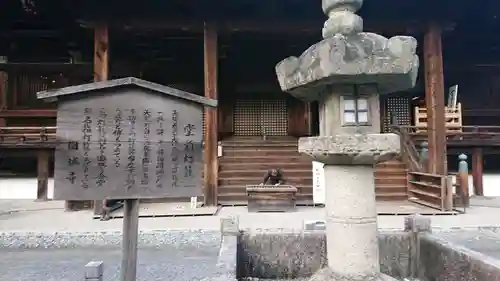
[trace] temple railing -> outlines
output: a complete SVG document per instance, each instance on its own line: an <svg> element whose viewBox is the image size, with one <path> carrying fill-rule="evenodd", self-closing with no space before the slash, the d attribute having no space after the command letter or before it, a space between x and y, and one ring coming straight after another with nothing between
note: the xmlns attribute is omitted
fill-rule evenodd
<svg viewBox="0 0 500 281"><path fill-rule="evenodd" d="M407 166L409 172L422 172L424 171L421 159L420 158L420 154L416 147L415 143L412 139L407 129L401 126L391 126L394 133L400 136L401 146L401 156L403 161Z"/></svg>

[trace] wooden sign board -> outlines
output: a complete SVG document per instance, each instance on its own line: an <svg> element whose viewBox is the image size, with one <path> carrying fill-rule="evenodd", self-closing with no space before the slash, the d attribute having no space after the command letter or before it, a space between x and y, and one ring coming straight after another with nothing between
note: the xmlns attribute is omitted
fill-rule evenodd
<svg viewBox="0 0 500 281"><path fill-rule="evenodd" d="M458 85L454 85L449 88L448 95L447 108L452 109L456 109L458 101Z"/></svg>
<svg viewBox="0 0 500 281"><path fill-rule="evenodd" d="M202 122L203 106L216 106L216 101L135 78L120 79L64 88L57 91L39 92L39 98L58 98L57 121L57 138L59 142L55 152L55 181L54 200L80 200L125 199L189 197L202 195L202 153L203 127Z"/></svg>

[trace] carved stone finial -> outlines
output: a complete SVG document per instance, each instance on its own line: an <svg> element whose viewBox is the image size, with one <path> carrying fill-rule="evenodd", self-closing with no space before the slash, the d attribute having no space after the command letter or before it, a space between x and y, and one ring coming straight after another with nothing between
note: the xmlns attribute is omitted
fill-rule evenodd
<svg viewBox="0 0 500 281"><path fill-rule="evenodd" d="M322 33L324 39L332 37L336 34L350 35L362 32L363 28L363 21L361 17L355 14L361 7L363 3L363 0L322 0L322 6L323 12L330 18L325 21Z"/></svg>

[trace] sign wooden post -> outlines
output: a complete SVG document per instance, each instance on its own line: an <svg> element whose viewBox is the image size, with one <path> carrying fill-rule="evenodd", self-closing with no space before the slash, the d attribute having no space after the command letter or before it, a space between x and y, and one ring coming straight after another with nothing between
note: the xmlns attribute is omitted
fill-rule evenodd
<svg viewBox="0 0 500 281"><path fill-rule="evenodd" d="M139 199L125 199L124 210L123 233L122 246L121 281L136 281L137 250L138 246L138 229L139 207Z"/></svg>
<svg viewBox="0 0 500 281"><path fill-rule="evenodd" d="M58 100L56 137L58 141L55 153L54 192L54 200L90 200L119 199L125 201L125 210L123 226L123 249L121 281L136 281L136 271L138 233L139 199L194 197L202 195L202 137L202 117L204 106L216 107L217 101L168 87L135 78L118 79L68 87L57 90L38 92L38 99Z"/></svg>

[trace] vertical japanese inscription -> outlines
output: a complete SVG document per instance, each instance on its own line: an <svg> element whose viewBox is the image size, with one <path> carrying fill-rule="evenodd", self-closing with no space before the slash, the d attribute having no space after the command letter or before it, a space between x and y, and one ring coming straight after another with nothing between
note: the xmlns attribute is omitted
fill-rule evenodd
<svg viewBox="0 0 500 281"><path fill-rule="evenodd" d="M143 113L144 124L143 133L144 142L143 143L143 152L141 164L142 164L142 172L143 176L141 180L143 187L147 188L149 184L149 166L151 162L150 156L151 152L151 147L150 134L152 119L152 114L150 110L146 109Z"/></svg>
<svg viewBox="0 0 500 281"><path fill-rule="evenodd" d="M116 168L120 168L121 166L121 150L122 142L121 137L123 134L122 124L123 120L123 115L121 110L120 109L116 109L114 119L114 128L113 132L114 140L113 154L114 156L114 164Z"/></svg>
<svg viewBox="0 0 500 281"><path fill-rule="evenodd" d="M128 118L129 125L128 140L128 150L127 165L126 169L127 173L126 184L126 188L129 189L135 187L136 181L135 182L136 170L136 126L137 118L135 109L131 109Z"/></svg>
<svg viewBox="0 0 500 281"><path fill-rule="evenodd" d="M84 108L84 114L82 130L82 139L83 161L82 165L83 171L83 177L81 181L81 187L85 189L89 188L89 170L91 162L89 155L92 137L92 108Z"/></svg>
<svg viewBox="0 0 500 281"><path fill-rule="evenodd" d="M177 135L178 131L178 111L173 109L172 114L172 135L171 144L172 148L171 153L171 162L172 184L172 188L176 188L178 184L178 179L177 175L178 169L179 164L178 163L179 152L178 147L178 139Z"/></svg>
<svg viewBox="0 0 500 281"><path fill-rule="evenodd" d="M80 165L78 156L75 156L70 154L70 155L67 162L68 168L68 174L66 178L72 185L75 184L76 180L76 174L73 167ZM78 150L78 143L76 142L72 142L68 143L68 152L74 150L72 151Z"/></svg>
<svg viewBox="0 0 500 281"><path fill-rule="evenodd" d="M96 186L101 187L109 180L105 172L107 166L106 145L107 147L106 130L106 119L108 114L106 113L105 109L100 109L99 114L97 122L99 153L97 157L97 163L99 170L98 174L96 177Z"/></svg>
<svg viewBox="0 0 500 281"><path fill-rule="evenodd" d="M156 164L156 188L163 188L162 180L165 173L165 169L164 165L165 159L165 151L163 146L164 144L163 140L164 132L164 119L163 112L157 112L156 120L156 134L158 137L157 147Z"/></svg>
<svg viewBox="0 0 500 281"><path fill-rule="evenodd" d="M184 155L183 159L184 165L184 177L187 178L192 178L193 176L192 166L194 162L194 145L193 140L189 138L193 136L194 137L196 128L193 124L187 124L184 128L184 136L188 137L185 143L184 144L184 149L183 151Z"/></svg>

